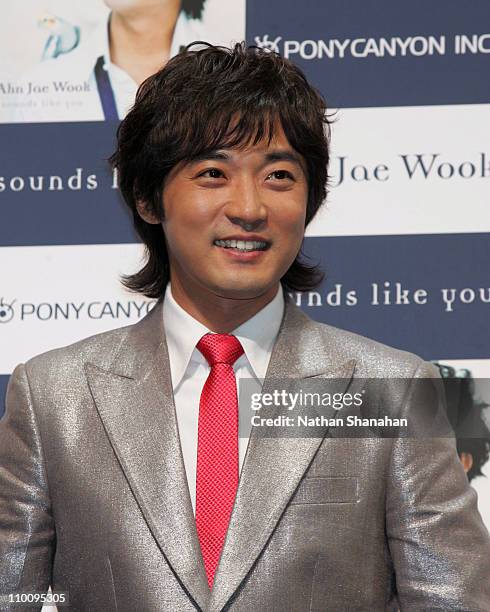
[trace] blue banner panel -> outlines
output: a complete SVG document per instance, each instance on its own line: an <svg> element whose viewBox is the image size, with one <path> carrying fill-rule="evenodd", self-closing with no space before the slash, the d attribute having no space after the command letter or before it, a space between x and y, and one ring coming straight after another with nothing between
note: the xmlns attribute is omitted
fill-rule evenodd
<svg viewBox="0 0 490 612"><path fill-rule="evenodd" d="M306 240L304 252L326 270L326 278L317 295L296 295L298 304L314 319L356 332L392 346L413 352L427 359L490 359L490 283L488 263L490 259L490 234L440 235L311 238ZM308 298L313 305L308 306Z"/></svg>
<svg viewBox="0 0 490 612"><path fill-rule="evenodd" d="M132 243L137 242L129 211L123 203L107 160L115 145L115 133L117 124L106 122L76 123L14 124L0 126L0 141L9 145L0 147L0 213L2 220L0 227L0 246Z"/></svg>
<svg viewBox="0 0 490 612"><path fill-rule="evenodd" d="M482 75L488 74L490 45L490 3L486 0L473 0L469 3L458 0L450 0L428 3L424 0L407 2L352 0L307 1L300 3L294 0L247 0L247 39L249 43L273 49L298 64L325 96L331 107L355 107L479 103L490 102L490 80Z"/></svg>
<svg viewBox="0 0 490 612"><path fill-rule="evenodd" d="M10 377L9 375L0 375L0 419L1 419L4 413L5 409L5 397L8 381Z"/></svg>

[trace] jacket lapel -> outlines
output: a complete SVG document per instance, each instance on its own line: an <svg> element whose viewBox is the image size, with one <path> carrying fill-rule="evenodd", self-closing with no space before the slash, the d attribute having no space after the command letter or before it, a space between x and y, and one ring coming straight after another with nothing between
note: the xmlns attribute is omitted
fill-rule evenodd
<svg viewBox="0 0 490 612"><path fill-rule="evenodd" d="M210 594L194 519L178 432L162 312L163 301L159 300L154 308L143 320L130 327L114 358L108 363L85 363L85 369L90 388L105 429L124 473L146 521L164 555L186 592L201 608L205 608Z"/></svg>
<svg viewBox="0 0 490 612"><path fill-rule="evenodd" d="M215 612L222 610L244 579L269 539L288 503L327 432L328 426L316 432L316 437L293 438L284 436L284 432L276 427L277 437L265 437L259 434L259 427L252 427L248 448L240 478L237 495L219 565L216 573L208 611ZM272 380L291 378L290 391L305 379L319 377L323 378L321 390L328 393L345 392L353 375L355 361L351 360L344 363L337 363L324 338L318 332L318 326L286 297L286 308L269 364L262 391L272 390ZM322 410L322 414L329 418L335 415L333 409Z"/></svg>

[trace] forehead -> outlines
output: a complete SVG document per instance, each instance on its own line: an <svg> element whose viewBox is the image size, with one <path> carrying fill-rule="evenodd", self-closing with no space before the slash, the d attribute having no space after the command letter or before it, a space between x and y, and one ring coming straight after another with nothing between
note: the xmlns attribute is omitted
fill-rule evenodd
<svg viewBox="0 0 490 612"><path fill-rule="evenodd" d="M187 162L192 164L200 161L212 159L218 160L229 161L244 162L248 159L256 159L260 162L288 161L296 164L306 171L306 164L304 158L292 147L287 138L282 127L278 125L271 134L267 134L258 140L253 138L246 139L242 142L229 144L225 143L217 143L216 147L210 150L203 151L191 157Z"/></svg>
<svg viewBox="0 0 490 612"><path fill-rule="evenodd" d="M261 118L257 118L257 122L253 121L242 121L242 117L237 114L235 114L230 122L227 130L224 135L223 148L232 148L238 150L252 150L257 151L279 146L284 147L292 148L287 138L282 124L278 117L273 117L266 115ZM227 142L231 140L230 145L231 146L227 147Z"/></svg>
<svg viewBox="0 0 490 612"><path fill-rule="evenodd" d="M265 152L271 149L285 149L293 151L293 149L288 140L280 123L275 125L270 138L268 134L266 135L256 142L252 139L249 141L232 148L237 151L252 152Z"/></svg>

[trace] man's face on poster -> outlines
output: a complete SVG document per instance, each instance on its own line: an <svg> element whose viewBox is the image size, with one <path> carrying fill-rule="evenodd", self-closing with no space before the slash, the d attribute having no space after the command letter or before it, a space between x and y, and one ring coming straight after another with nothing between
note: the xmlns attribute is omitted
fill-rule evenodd
<svg viewBox="0 0 490 612"><path fill-rule="evenodd" d="M180 9L181 0L104 0L104 2L109 9L116 12L125 12L133 10L149 10L157 8L172 7L179 7Z"/></svg>

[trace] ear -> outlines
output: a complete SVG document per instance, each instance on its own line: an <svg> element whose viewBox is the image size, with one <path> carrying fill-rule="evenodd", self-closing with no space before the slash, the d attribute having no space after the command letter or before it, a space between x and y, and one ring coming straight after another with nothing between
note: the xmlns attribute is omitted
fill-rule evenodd
<svg viewBox="0 0 490 612"><path fill-rule="evenodd" d="M159 220L154 213L149 210L145 201L141 200L136 200L136 206L138 213L143 220L150 224L159 224L161 220Z"/></svg>
<svg viewBox="0 0 490 612"><path fill-rule="evenodd" d="M464 470L467 474L472 467L473 463L473 458L471 454L466 452L462 452L460 455L460 459L463 465Z"/></svg>

